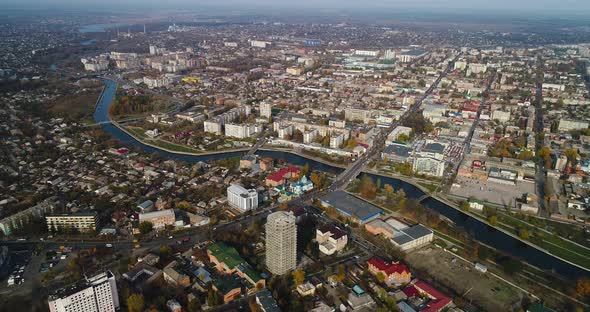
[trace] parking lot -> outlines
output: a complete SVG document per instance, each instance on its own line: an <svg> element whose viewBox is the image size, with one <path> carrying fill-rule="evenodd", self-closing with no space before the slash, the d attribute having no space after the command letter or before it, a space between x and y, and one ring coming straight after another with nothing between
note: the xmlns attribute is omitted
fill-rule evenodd
<svg viewBox="0 0 590 312"><path fill-rule="evenodd" d="M514 206L516 198L521 198L523 193L528 193L535 194L535 182L517 181L517 185L507 185L489 181L485 181L475 178L457 176L457 177L451 188L451 194L454 195L467 198L474 195L477 199L501 205L507 205L511 202ZM454 184L461 185L458 187Z"/></svg>

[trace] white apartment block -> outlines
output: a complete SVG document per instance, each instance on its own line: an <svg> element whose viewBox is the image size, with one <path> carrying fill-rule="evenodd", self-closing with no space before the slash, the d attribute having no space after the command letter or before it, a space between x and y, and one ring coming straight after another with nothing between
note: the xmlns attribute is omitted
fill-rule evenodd
<svg viewBox="0 0 590 312"><path fill-rule="evenodd" d="M254 189L246 189L242 186L235 184L231 184L227 189L227 196L228 202L232 207L240 209L242 211L246 211L258 208L258 192Z"/></svg>
<svg viewBox="0 0 590 312"><path fill-rule="evenodd" d="M423 174L440 177L442 177L444 173L446 161L432 157L425 157L419 156L413 158L413 170L418 173Z"/></svg>
<svg viewBox="0 0 590 312"><path fill-rule="evenodd" d="M120 308L120 306L115 277L111 271L106 272L85 280L77 284L60 289L53 295L49 296L48 301L50 312L114 312Z"/></svg>
<svg viewBox="0 0 590 312"><path fill-rule="evenodd" d="M318 131L314 129L313 129L305 132L304 133L303 141L306 145L307 144L313 143L318 134Z"/></svg>
<svg viewBox="0 0 590 312"><path fill-rule="evenodd" d="M334 119L330 119L328 125L331 127L344 128L346 124L345 120Z"/></svg>
<svg viewBox="0 0 590 312"><path fill-rule="evenodd" d="M286 139L287 137L287 136L291 137L294 131L294 127L291 125L288 126L284 127L279 127L277 133L278 131L278 137L282 139Z"/></svg>
<svg viewBox="0 0 590 312"><path fill-rule="evenodd" d="M57 197L53 196L36 205L12 215L6 217L0 220L0 230L6 235L10 235L13 231L18 229L28 222L29 222L34 218L38 218L44 215L49 212L53 212L55 208Z"/></svg>
<svg viewBox="0 0 590 312"><path fill-rule="evenodd" d="M454 70L465 70L467 67L467 62L463 61L456 61L454 65Z"/></svg>
<svg viewBox="0 0 590 312"><path fill-rule="evenodd" d="M250 42L250 46L253 47L262 48L266 48L269 43L265 41L255 40L251 40Z"/></svg>
<svg viewBox="0 0 590 312"><path fill-rule="evenodd" d="M292 212L278 211L271 214L267 217L266 230L266 266L271 273L277 275L282 275L296 268L297 238L297 230L296 219Z"/></svg>
<svg viewBox="0 0 590 312"><path fill-rule="evenodd" d="M257 129L256 125L252 124L247 125L228 123L229 124L225 124L225 136L230 137L240 138L241 139L250 137L256 133Z"/></svg>
<svg viewBox="0 0 590 312"><path fill-rule="evenodd" d="M264 102L260 103L260 116L263 117L270 118L272 114L272 104L270 103L269 103Z"/></svg>
<svg viewBox="0 0 590 312"><path fill-rule="evenodd" d="M345 139L343 134L339 134L332 136L330 139L330 148L337 149L343 144Z"/></svg>
<svg viewBox="0 0 590 312"><path fill-rule="evenodd" d="M565 85L561 84L547 83L543 83L542 85L542 89L546 90L555 91L565 91Z"/></svg>
<svg viewBox="0 0 590 312"><path fill-rule="evenodd" d="M390 60L394 60L396 58L396 54L395 50L389 49L384 51L383 59Z"/></svg>
<svg viewBox="0 0 590 312"><path fill-rule="evenodd" d="M345 118L346 120L355 121L360 121L364 122L371 117L371 113L370 110L358 108L347 108L345 111Z"/></svg>
<svg viewBox="0 0 590 312"><path fill-rule="evenodd" d="M221 123L217 120L206 120L208 121L204 121L204 132L212 133L217 134L221 134L222 127Z"/></svg>
<svg viewBox="0 0 590 312"><path fill-rule="evenodd" d="M378 56L379 52L378 50L355 50L354 55L357 56L363 56L374 57Z"/></svg>
<svg viewBox="0 0 590 312"><path fill-rule="evenodd" d="M496 110L492 112L492 119L495 120L497 119L498 120L501 122L507 122L510 120L511 114L510 112L505 112L500 110Z"/></svg>
<svg viewBox="0 0 590 312"><path fill-rule="evenodd" d="M481 73L485 73L487 70L487 66L483 64L471 63L473 64L469 64L468 71L470 73L478 74Z"/></svg>
<svg viewBox="0 0 590 312"><path fill-rule="evenodd" d="M48 230L52 231L56 231L62 229L74 229L80 232L88 232L95 231L97 227L97 217L96 213L73 213L75 214L51 215L46 216L46 221Z"/></svg>
<svg viewBox="0 0 590 312"><path fill-rule="evenodd" d="M564 132L574 130L585 129L589 127L589 122L585 121L561 119L558 126L558 130L561 132L563 131Z"/></svg>

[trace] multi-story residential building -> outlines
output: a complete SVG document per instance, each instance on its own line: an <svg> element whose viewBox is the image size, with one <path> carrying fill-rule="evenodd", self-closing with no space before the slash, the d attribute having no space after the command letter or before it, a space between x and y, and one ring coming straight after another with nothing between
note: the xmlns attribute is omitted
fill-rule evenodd
<svg viewBox="0 0 590 312"><path fill-rule="evenodd" d="M304 133L303 141L306 145L307 144L313 143L318 134L318 131L314 129L313 129L305 132Z"/></svg>
<svg viewBox="0 0 590 312"><path fill-rule="evenodd" d="M271 273L278 275L284 274L296 268L297 238L297 233L296 218L292 212L278 211L271 214L267 217L266 230L266 266Z"/></svg>
<svg viewBox="0 0 590 312"><path fill-rule="evenodd" d="M50 312L114 312L119 309L120 305L116 284L115 277L112 272L108 271L78 283L61 289L49 296L48 301Z"/></svg>
<svg viewBox="0 0 590 312"><path fill-rule="evenodd" d="M373 257L367 261L367 263L369 272L376 276L382 274L384 278L385 283L389 285L401 285L409 283L411 280L411 272L405 265L398 262L391 261L387 261L381 258L377 257Z"/></svg>
<svg viewBox="0 0 590 312"><path fill-rule="evenodd" d="M290 139L294 131L294 127L291 125L290 125L283 127L279 127L277 133L278 131L278 137L282 139Z"/></svg>
<svg viewBox="0 0 590 312"><path fill-rule="evenodd" d="M497 120L501 122L507 122L510 120L511 114L510 112L506 112L501 110L496 110L492 112L492 118L493 120Z"/></svg>
<svg viewBox="0 0 590 312"><path fill-rule="evenodd" d="M228 202L232 207L240 209L242 211L246 211L258 208L258 192L254 189L246 189L242 186L235 184L231 184L227 189L227 196Z"/></svg>
<svg viewBox="0 0 590 312"><path fill-rule="evenodd" d="M412 162L413 170L418 173L423 174L440 177L442 177L444 173L446 161L438 159L428 156L423 156L417 155L419 156L413 157Z"/></svg>
<svg viewBox="0 0 590 312"><path fill-rule="evenodd" d="M252 124L239 124L227 123L229 124L225 124L225 136L230 137L240 138L241 139L250 137L257 132L257 128L256 125Z"/></svg>
<svg viewBox="0 0 590 312"><path fill-rule="evenodd" d="M290 75L297 76L298 76L302 75L304 71L303 68L297 67L290 67L286 69L286 73Z"/></svg>
<svg viewBox="0 0 590 312"><path fill-rule="evenodd" d="M48 212L53 212L56 206L57 201L57 197L53 196L48 198L42 202L36 205L21 211L17 213L0 220L0 230L6 235L12 234L14 230L21 228L24 224L30 221L34 218L38 218L43 216Z"/></svg>
<svg viewBox="0 0 590 312"><path fill-rule="evenodd" d="M218 135L222 133L222 126L218 119L211 119L213 120L208 120L204 121L204 132L213 133Z"/></svg>
<svg viewBox="0 0 590 312"><path fill-rule="evenodd" d="M347 244L348 238L347 233L335 226L328 224L316 230L316 240L319 245L319 249L323 254L330 255L343 250Z"/></svg>
<svg viewBox="0 0 590 312"><path fill-rule="evenodd" d="M328 125L331 127L344 128L346 124L345 120L343 120L331 118L329 121Z"/></svg>
<svg viewBox="0 0 590 312"><path fill-rule="evenodd" d="M390 145L395 143L399 138L401 135L405 135L408 139L409 138L412 132L412 128L403 126L397 126L388 134L387 138L386 145Z"/></svg>
<svg viewBox="0 0 590 312"><path fill-rule="evenodd" d="M269 43L265 41L255 40L251 40L250 42L250 46L253 47L262 48L266 48Z"/></svg>
<svg viewBox="0 0 590 312"><path fill-rule="evenodd" d="M165 209L167 210L153 211L155 212L139 213L139 222L148 222L152 223L154 229L162 228L168 225L174 225L176 221L175 213L173 209Z"/></svg>
<svg viewBox="0 0 590 312"><path fill-rule="evenodd" d="M337 134L331 137L330 138L330 148L337 149L343 144L345 139L343 134Z"/></svg>
<svg viewBox="0 0 590 312"><path fill-rule="evenodd" d="M272 104L270 103L269 103L264 102L260 103L260 116L263 117L270 118L272 115Z"/></svg>
<svg viewBox="0 0 590 312"><path fill-rule="evenodd" d="M360 56L377 57L379 53L379 51L377 50L355 50L354 55L356 56Z"/></svg>
<svg viewBox="0 0 590 312"><path fill-rule="evenodd" d="M85 213L81 212L79 213L68 214L54 215L50 215L46 216L46 221L48 229L53 232L58 231L62 229L74 229L80 232L88 232L95 231L97 227L97 214L94 212Z"/></svg>
<svg viewBox="0 0 590 312"><path fill-rule="evenodd" d="M589 122L585 121L575 120L562 119L559 121L558 130L561 132L565 132L573 130L586 129L589 127Z"/></svg>
<svg viewBox="0 0 590 312"><path fill-rule="evenodd" d="M371 111L366 109L352 107L345 109L345 119L351 121L359 121L364 122L371 117Z"/></svg>

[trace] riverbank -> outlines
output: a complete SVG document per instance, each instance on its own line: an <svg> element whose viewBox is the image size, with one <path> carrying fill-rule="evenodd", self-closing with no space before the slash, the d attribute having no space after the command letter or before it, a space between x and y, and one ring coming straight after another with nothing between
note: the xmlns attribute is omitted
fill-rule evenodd
<svg viewBox="0 0 590 312"><path fill-rule="evenodd" d="M435 211L454 222L458 226L463 228L474 239L512 256L523 260L543 270L554 271L564 276L575 278L582 276L590 276L589 271L537 248L515 237L493 227L479 219L464 213L456 205L431 197L422 197L427 194L420 185L395 177L380 175L368 171L365 173L376 180L381 179L383 184L390 184L396 189L403 189L409 198L423 199L421 203L426 207ZM108 108L116 91L116 81L105 79L106 88L99 101L94 117L97 123L109 121L101 125L104 131L121 141L138 147L146 153L152 153L156 152L166 157L193 163L201 161L211 161L226 158L242 156L247 151L217 151L213 153L205 154L182 153L163 149L159 147L145 144L125 131L110 122L108 115ZM323 160L309 158L305 155L298 154L293 151L278 151L261 149L259 155L282 159L289 163L302 166L308 163L315 170L325 171L337 174L343 171L343 166L330 163Z"/></svg>

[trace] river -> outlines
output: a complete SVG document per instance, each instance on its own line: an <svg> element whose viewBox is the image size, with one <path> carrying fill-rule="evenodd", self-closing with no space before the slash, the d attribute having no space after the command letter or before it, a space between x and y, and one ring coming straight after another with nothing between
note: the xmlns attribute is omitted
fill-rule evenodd
<svg viewBox="0 0 590 312"><path fill-rule="evenodd" d="M433 198L429 197L421 203L446 217L469 233L473 238L501 251L519 258L534 266L547 270L551 270L570 278L574 279L583 275L590 276L590 272L575 266L543 252L520 241L448 205ZM217 154L199 155L186 155L165 151L143 144L111 123L105 123L102 127L108 133L123 143L135 146L147 153L158 153L165 157L184 161L190 163L202 162L240 156L246 152L222 152ZM279 151L259 150L256 154L277 159L281 159L289 163L301 166L308 163L312 169L334 173L340 173L343 169L313 160L294 153ZM116 94L117 84L110 80L104 80L105 88L97 103L95 112L93 116L97 123L109 121L108 109ZM396 189L403 189L409 198L420 198L425 194L417 187L404 181L390 177L386 177L368 174L374 180L381 179L382 185L389 184Z"/></svg>

